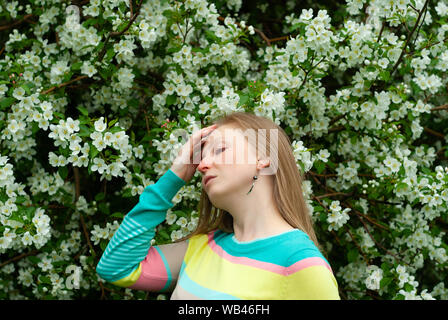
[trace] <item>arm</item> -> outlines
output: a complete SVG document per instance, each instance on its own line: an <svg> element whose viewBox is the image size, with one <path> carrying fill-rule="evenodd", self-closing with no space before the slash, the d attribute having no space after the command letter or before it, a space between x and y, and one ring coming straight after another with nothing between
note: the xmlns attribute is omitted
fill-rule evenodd
<svg viewBox="0 0 448 320"><path fill-rule="evenodd" d="M150 241L155 237L155 227L165 220L167 210L173 206L172 199L186 182L169 169L155 184L147 186L140 196L137 205L126 215L118 229L108 244L96 268L97 273L101 278L118 286L151 291L167 291L171 289L177 278L187 245L187 241L159 246L151 246Z"/></svg>
<svg viewBox="0 0 448 320"><path fill-rule="evenodd" d="M337 283L330 266L322 256L314 250L303 250L292 255L289 260L287 271L287 275L284 280L285 282L284 299L297 300L340 300Z"/></svg>

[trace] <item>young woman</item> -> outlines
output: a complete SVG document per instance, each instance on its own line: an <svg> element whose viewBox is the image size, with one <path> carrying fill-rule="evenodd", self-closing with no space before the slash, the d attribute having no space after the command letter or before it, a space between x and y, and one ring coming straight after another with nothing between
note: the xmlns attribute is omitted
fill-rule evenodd
<svg viewBox="0 0 448 320"><path fill-rule="evenodd" d="M283 129L270 120L250 113L235 112L219 120L213 125L196 132L182 148L170 169L153 184L146 187L137 204L126 216L106 248L96 269L101 278L118 286L156 292L173 292L170 299L265 299L339 299L338 285L328 262L321 252L303 196L301 186L302 177L293 155L289 139ZM197 169L202 175L202 191L199 207L200 214L197 227L191 234L170 244L152 246L150 242L155 236L155 227L165 220L167 210L173 207L172 199L183 185L190 181ZM200 151L200 162L194 161Z"/></svg>

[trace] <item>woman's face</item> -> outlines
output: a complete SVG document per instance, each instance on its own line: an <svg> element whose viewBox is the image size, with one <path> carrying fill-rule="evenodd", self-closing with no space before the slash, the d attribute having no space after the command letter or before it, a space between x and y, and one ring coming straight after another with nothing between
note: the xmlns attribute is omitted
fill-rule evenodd
<svg viewBox="0 0 448 320"><path fill-rule="evenodd" d="M252 131L248 130L244 131L227 125L216 128L205 140L206 141L201 150L202 157L197 169L203 174L202 185L204 189L215 206L219 206L213 199L218 200L226 195L235 193L247 193L251 185L253 175L256 174L256 152L248 142L244 135ZM205 184L205 178L209 176L217 176Z"/></svg>

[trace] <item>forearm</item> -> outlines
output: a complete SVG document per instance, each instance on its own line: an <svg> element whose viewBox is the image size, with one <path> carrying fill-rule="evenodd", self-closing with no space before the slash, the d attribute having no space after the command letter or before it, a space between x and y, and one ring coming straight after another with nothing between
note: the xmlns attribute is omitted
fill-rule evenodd
<svg viewBox="0 0 448 320"><path fill-rule="evenodd" d="M141 261L146 257L151 246L150 242L155 237L155 227L165 220L167 210L173 206L171 200L179 190L186 183L173 172L169 170L155 183L146 187L144 191L140 196L137 205L126 215L118 229L108 244L98 264L96 269L101 278L110 282L114 282L128 276L137 270Z"/></svg>

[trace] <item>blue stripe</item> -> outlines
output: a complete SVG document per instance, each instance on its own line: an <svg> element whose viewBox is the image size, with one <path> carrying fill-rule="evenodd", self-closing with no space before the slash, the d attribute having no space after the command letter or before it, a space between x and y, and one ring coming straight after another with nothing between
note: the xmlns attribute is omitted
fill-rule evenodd
<svg viewBox="0 0 448 320"><path fill-rule="evenodd" d="M241 299L232 295L228 294L218 291L207 288L200 285L193 281L187 274L185 271L179 281L179 285L185 290L203 299L210 300L241 300Z"/></svg>
<svg viewBox="0 0 448 320"><path fill-rule="evenodd" d="M214 232L213 237L217 245L221 246L224 251L233 256L239 257L243 257L287 267L290 260L293 264L300 260L312 257L318 257L323 259L328 263L320 251L306 233L299 229L288 231L281 234L252 241L239 243L233 239L235 233L226 233L219 229ZM278 248L272 251L268 256L265 252L270 249L274 245ZM295 261L286 259L294 254Z"/></svg>
<svg viewBox="0 0 448 320"><path fill-rule="evenodd" d="M164 255L160 248L158 246L154 246L154 247L160 255L164 263L166 271L167 271L168 279L165 285L162 289L164 291L168 289L171 284L172 280L172 276L170 268L165 256Z"/></svg>

